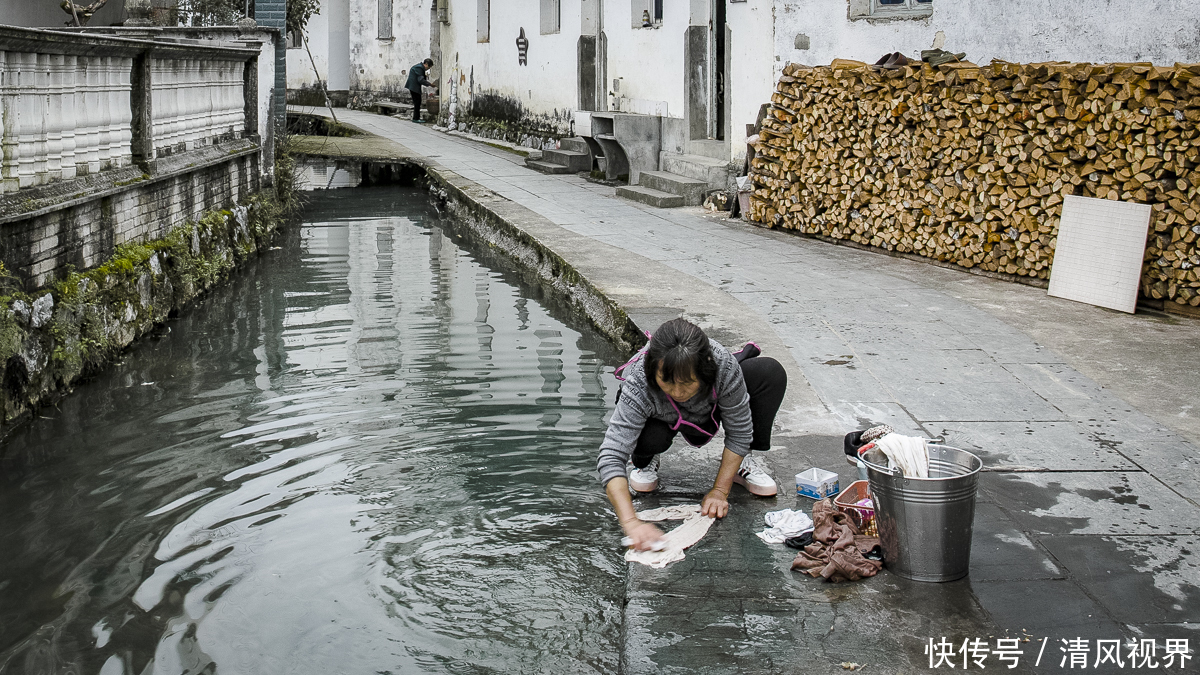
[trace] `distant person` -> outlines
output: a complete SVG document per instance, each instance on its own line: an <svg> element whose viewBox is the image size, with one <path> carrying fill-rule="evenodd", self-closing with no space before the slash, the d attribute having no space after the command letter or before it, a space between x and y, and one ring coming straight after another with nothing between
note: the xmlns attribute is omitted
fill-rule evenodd
<svg viewBox="0 0 1200 675"><path fill-rule="evenodd" d="M433 67L434 63L432 59L427 58L422 63L412 66L409 70L408 78L405 86L411 94L413 106L413 123L423 123L421 116L422 92L422 86L437 87L436 83L430 81L427 76L429 69Z"/></svg>
<svg viewBox="0 0 1200 675"><path fill-rule="evenodd" d="M648 550L663 536L656 526L638 520L629 491L648 492L658 488L659 455L669 448L678 432L693 446L705 445L725 424L725 446L713 487L701 501L701 514L722 519L728 512L728 495L735 481L757 496L774 496L778 487L760 460L750 452L770 449L772 427L786 390L786 372L776 359L758 355L759 349L751 343L735 354L707 336L699 327L679 317L660 326L647 347L616 373L624 377L597 462L598 472L624 532L636 550Z"/></svg>

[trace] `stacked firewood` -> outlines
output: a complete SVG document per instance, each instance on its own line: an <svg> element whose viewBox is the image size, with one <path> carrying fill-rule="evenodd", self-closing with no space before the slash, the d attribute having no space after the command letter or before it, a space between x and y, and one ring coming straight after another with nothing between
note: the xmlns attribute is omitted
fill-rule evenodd
<svg viewBox="0 0 1200 675"><path fill-rule="evenodd" d="M1152 204L1153 209L1142 279L1143 295L1199 307L1200 169L1200 64L1157 67L1150 64L994 63L981 67L968 63L880 70L859 62L838 60L828 67L786 66L758 138L752 169L751 218L758 222L997 272L1045 279L1049 277L1064 195L1075 195Z"/></svg>

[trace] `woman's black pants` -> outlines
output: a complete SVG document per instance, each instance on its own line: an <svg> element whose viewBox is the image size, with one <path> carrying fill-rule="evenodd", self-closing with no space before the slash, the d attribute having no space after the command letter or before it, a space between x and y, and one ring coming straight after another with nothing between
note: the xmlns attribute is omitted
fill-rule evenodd
<svg viewBox="0 0 1200 675"><path fill-rule="evenodd" d="M762 356L744 359L740 364L749 396L749 405L752 419L753 433L750 449L768 451L771 446L771 432L775 417L782 403L786 388L786 371L774 358ZM685 439L694 445L702 445L711 438L684 426L681 431L673 431L670 424L651 418L646 422L635 447L631 462L637 468L643 468L649 464L654 456L667 450L671 445L677 433L683 433ZM706 431L715 432L715 428L702 425ZM714 415L720 421L719 409Z"/></svg>

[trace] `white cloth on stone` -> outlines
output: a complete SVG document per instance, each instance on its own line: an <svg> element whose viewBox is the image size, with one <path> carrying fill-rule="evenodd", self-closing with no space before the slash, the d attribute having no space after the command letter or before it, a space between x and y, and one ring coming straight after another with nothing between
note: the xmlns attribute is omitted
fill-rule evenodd
<svg viewBox="0 0 1200 675"><path fill-rule="evenodd" d="M665 544L661 551L637 551L631 548L626 551L625 560L631 562L637 562L653 568L662 568L671 563L685 559L683 551L703 538L713 523L715 518L700 515L700 506L695 504L666 507L640 512L637 515L640 520L647 522L683 519L683 524L666 533L661 541Z"/></svg>
<svg viewBox="0 0 1200 675"><path fill-rule="evenodd" d="M766 513L764 518L767 528L756 535L767 543L782 543L787 539L813 530L814 524L810 516L801 510L785 509Z"/></svg>
<svg viewBox="0 0 1200 675"><path fill-rule="evenodd" d="M889 458L889 469L899 468L905 477L928 478L929 458L926 439L901 435L893 432L885 435L874 442L876 446Z"/></svg>

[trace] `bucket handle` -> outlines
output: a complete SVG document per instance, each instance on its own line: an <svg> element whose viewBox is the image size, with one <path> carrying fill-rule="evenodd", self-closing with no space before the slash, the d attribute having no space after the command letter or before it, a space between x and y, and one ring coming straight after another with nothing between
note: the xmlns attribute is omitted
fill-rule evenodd
<svg viewBox="0 0 1200 675"><path fill-rule="evenodd" d="M864 465L886 475L893 476L902 475L898 467L895 469L885 466L878 465L866 460L864 456L867 451L876 447L875 442L873 441L858 449L857 453L859 461L863 462Z"/></svg>

